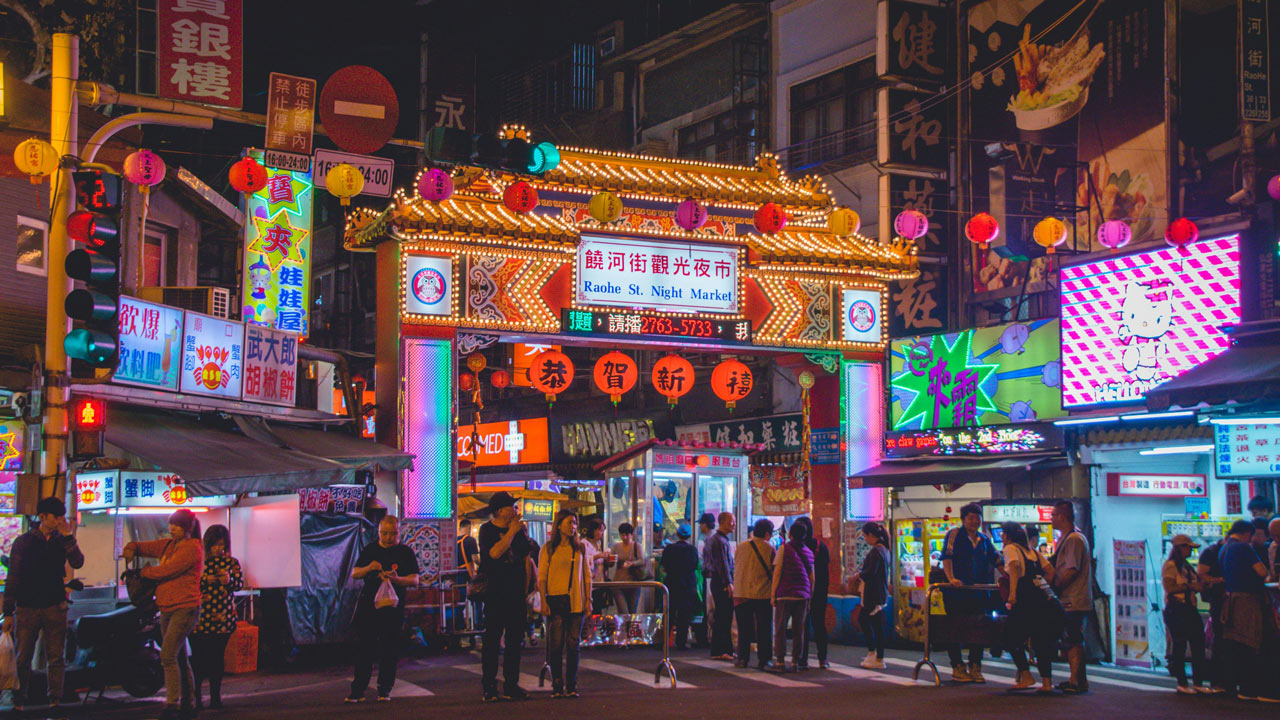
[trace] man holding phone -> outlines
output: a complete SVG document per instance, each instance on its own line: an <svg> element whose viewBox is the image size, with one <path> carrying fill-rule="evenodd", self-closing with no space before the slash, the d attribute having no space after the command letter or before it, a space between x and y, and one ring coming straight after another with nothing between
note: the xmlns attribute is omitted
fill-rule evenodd
<svg viewBox="0 0 1280 720"><path fill-rule="evenodd" d="M480 571L485 580L486 622L482 652L482 678L483 700L488 703L499 699L526 700L530 695L519 686L521 651L521 642L526 626L528 577L527 570L528 559L534 547L527 534L518 507L518 501L509 493L500 490L491 497L488 507L493 517L479 529ZM504 684L500 695L496 684L500 651L502 651Z"/></svg>

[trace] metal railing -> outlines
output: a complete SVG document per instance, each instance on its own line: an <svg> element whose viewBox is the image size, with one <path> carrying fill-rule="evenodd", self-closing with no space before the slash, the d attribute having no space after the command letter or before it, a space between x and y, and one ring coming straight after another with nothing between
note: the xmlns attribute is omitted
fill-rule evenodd
<svg viewBox="0 0 1280 720"><path fill-rule="evenodd" d="M662 603L662 658L655 669L654 678L655 685L661 683L662 674L665 670L673 689L677 687L676 672L669 656L671 627L670 622L670 603L669 592L663 583L655 581L607 581L591 583L593 591L597 589L642 589L651 588L661 591ZM546 677L551 670L549 661L550 651L549 637L547 637L547 657L539 674L539 687L544 686Z"/></svg>
<svg viewBox="0 0 1280 720"><path fill-rule="evenodd" d="M927 665L932 672L934 677L935 686L941 686L941 678L935 663L931 659L931 647L930 624L932 614L932 601L933 593L938 590L971 591L980 591L987 592L998 591L1001 586L993 584L963 585L959 586L948 583L930 584L926 590L923 606L925 616L924 627L924 645L923 658L914 665L913 680L918 680L921 668Z"/></svg>

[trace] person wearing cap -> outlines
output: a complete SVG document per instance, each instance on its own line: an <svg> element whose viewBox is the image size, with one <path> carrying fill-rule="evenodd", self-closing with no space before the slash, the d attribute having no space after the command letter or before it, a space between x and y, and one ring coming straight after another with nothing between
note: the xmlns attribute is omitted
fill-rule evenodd
<svg viewBox="0 0 1280 720"><path fill-rule="evenodd" d="M528 693L519 687L521 652L521 643L526 624L528 586L530 579L527 572L528 560L534 547L527 534L514 497L504 490L493 494L488 505L492 518L479 529L480 569L486 583L486 629L483 637L482 660L482 688L484 701L529 699ZM500 652L503 658L503 686L500 695L497 682Z"/></svg>
<svg viewBox="0 0 1280 720"><path fill-rule="evenodd" d="M676 542L668 545L663 549L660 559L660 563L664 573L664 582L668 589L671 619L675 632L674 644L677 650L687 650L689 625L697 605L697 571L699 567L699 559L697 549L689 542L693 531L687 523L680 523L676 531Z"/></svg>
<svg viewBox="0 0 1280 720"><path fill-rule="evenodd" d="M1222 546L1219 562L1224 580L1225 597L1221 611L1222 615L1224 660L1223 674L1225 691L1247 701L1258 700L1262 684L1261 650L1264 638L1275 631L1263 605L1266 569L1251 543L1255 528L1250 520L1237 520L1230 529L1230 540Z"/></svg>
<svg viewBox="0 0 1280 720"><path fill-rule="evenodd" d="M1201 684L1206 678L1204 631L1197 607L1197 593L1202 587L1196 572L1188 560L1200 545L1183 533L1172 537L1170 554L1162 566L1162 581L1165 593L1164 621L1172 639L1168 656L1170 673L1177 681L1177 692L1184 694L1208 693L1209 689ZM1187 645L1191 647L1192 683L1188 683L1185 666Z"/></svg>

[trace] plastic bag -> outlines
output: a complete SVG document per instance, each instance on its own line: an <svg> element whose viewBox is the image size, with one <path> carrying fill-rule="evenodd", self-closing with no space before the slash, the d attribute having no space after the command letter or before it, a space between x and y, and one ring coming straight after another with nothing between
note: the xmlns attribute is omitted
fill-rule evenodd
<svg viewBox="0 0 1280 720"><path fill-rule="evenodd" d="M11 633L0 633L0 690L16 690L18 686L16 667L15 647Z"/></svg>
<svg viewBox="0 0 1280 720"><path fill-rule="evenodd" d="M399 603L399 598L390 579L384 579L375 596L374 601L374 605L376 609L389 608L395 608Z"/></svg>
<svg viewBox="0 0 1280 720"><path fill-rule="evenodd" d="M527 595L527 603L530 610L536 613L540 613L542 610L542 600L541 593L536 590Z"/></svg>

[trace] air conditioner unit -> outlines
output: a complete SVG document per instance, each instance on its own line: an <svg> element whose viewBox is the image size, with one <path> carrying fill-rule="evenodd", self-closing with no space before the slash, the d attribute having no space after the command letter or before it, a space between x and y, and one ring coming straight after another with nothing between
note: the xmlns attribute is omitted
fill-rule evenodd
<svg viewBox="0 0 1280 720"><path fill-rule="evenodd" d="M146 287L138 289L140 299L202 313L216 317L230 319L231 303L231 290L219 287Z"/></svg>

